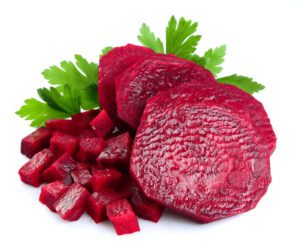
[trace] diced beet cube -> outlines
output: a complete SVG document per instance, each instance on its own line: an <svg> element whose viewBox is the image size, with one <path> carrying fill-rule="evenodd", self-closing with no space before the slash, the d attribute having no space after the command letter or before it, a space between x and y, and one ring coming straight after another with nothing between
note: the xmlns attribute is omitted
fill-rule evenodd
<svg viewBox="0 0 300 248"><path fill-rule="evenodd" d="M140 230L137 218L130 205L130 204L127 199L124 199L115 201L112 202L107 204L106 207L106 214L107 216L113 224L118 235L127 234L139 231Z"/></svg>
<svg viewBox="0 0 300 248"><path fill-rule="evenodd" d="M107 140L107 145L100 154L97 159L97 163L109 165L111 166L120 165L124 167L128 167L130 158L131 148L132 143L131 140L130 134L127 132Z"/></svg>
<svg viewBox="0 0 300 248"><path fill-rule="evenodd" d="M51 150L47 149L45 149L37 153L25 164L20 168L19 173L20 177L23 182L31 185L36 187L40 186L42 182L41 179L41 175L44 170L53 162L53 158L54 156Z"/></svg>
<svg viewBox="0 0 300 248"><path fill-rule="evenodd" d="M132 208L133 206L134 211L137 215L138 216L144 219L149 220L154 222L158 222L163 212L163 207L148 199L140 192L135 192L131 198Z"/></svg>
<svg viewBox="0 0 300 248"><path fill-rule="evenodd" d="M118 193L114 190L110 188L108 188L99 192L95 192L89 197L88 202L87 212L93 219L96 223L98 223L107 219L106 212L106 205L111 202L117 200L121 199Z"/></svg>
<svg viewBox="0 0 300 248"><path fill-rule="evenodd" d="M63 155L58 159L49 167L42 173L42 177L43 181L48 182L52 182L56 180L61 180L63 179L70 174L70 173L76 166L75 162L71 156L67 153L66 153Z"/></svg>
<svg viewBox="0 0 300 248"><path fill-rule="evenodd" d="M50 149L55 153L59 155L61 155L65 153L65 152L71 155L73 155L76 151L78 147L78 138L75 137L70 135L59 132L53 132L53 135L51 139L50 140Z"/></svg>
<svg viewBox="0 0 300 248"><path fill-rule="evenodd" d="M90 123L90 124L92 128L100 139L104 137L111 132L114 128L114 124L113 122L105 110L102 110Z"/></svg>
<svg viewBox="0 0 300 248"><path fill-rule="evenodd" d="M76 168L75 166L74 170L79 170L83 169L90 170L90 169L92 165L91 163L85 162L80 162L76 161Z"/></svg>
<svg viewBox="0 0 300 248"><path fill-rule="evenodd" d="M77 158L82 161L90 161L95 160L100 153L104 148L106 144L106 143L103 139L99 138L81 138L79 144L79 151L77 154Z"/></svg>
<svg viewBox="0 0 300 248"><path fill-rule="evenodd" d="M117 170L113 168L109 168L101 170L100 170L94 174L93 175L91 179L91 186L93 191L96 192L103 190L104 188L113 187L117 187L122 177L121 173Z"/></svg>
<svg viewBox="0 0 300 248"><path fill-rule="evenodd" d="M43 149L48 147L51 136L51 131L45 127L41 127L27 136L22 139L21 144L21 153L25 155L30 158L35 154Z"/></svg>
<svg viewBox="0 0 300 248"><path fill-rule="evenodd" d="M82 129L76 122L72 120L60 119L52 119L54 120L50 120L46 121L46 125L50 130L55 131L59 131L68 134L73 135L77 135L81 133Z"/></svg>
<svg viewBox="0 0 300 248"><path fill-rule="evenodd" d="M79 135L76 136L79 138L92 138L96 137L96 135L94 131L89 129L87 129L83 130Z"/></svg>
<svg viewBox="0 0 300 248"><path fill-rule="evenodd" d="M119 195L123 198L131 198L131 197L134 193L139 191L139 190L135 184L129 176L122 176L122 179L120 183L117 191Z"/></svg>
<svg viewBox="0 0 300 248"><path fill-rule="evenodd" d="M89 170L85 169L77 169L73 171L72 170L71 175L72 177L74 182L88 188L90 183L90 181L92 176Z"/></svg>
<svg viewBox="0 0 300 248"><path fill-rule="evenodd" d="M70 186L65 184L63 181L56 181L46 185L41 188L41 192L39 197L39 201L47 206L51 211L55 212L53 205L69 188Z"/></svg>
<svg viewBox="0 0 300 248"><path fill-rule="evenodd" d="M90 128L90 122L99 114L99 110L93 109L90 110L76 114L71 117L73 121L75 121L82 129L86 129Z"/></svg>
<svg viewBox="0 0 300 248"><path fill-rule="evenodd" d="M91 165L91 169L92 175L96 173L101 170L105 169L105 167L101 165L98 164L98 163L94 163Z"/></svg>
<svg viewBox="0 0 300 248"><path fill-rule="evenodd" d="M78 220L86 210L87 204L87 200L89 196L89 194L87 190L83 187L78 184L74 183L53 205L57 213L59 214L62 219L72 221Z"/></svg>

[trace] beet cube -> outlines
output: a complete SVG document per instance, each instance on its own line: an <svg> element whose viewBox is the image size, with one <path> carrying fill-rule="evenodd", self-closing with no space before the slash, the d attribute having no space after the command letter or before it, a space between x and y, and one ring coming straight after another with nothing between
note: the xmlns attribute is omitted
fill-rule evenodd
<svg viewBox="0 0 300 248"><path fill-rule="evenodd" d="M41 192L39 197L39 201L47 206L51 211L55 212L53 205L69 188L71 186L69 186L62 181L56 181L46 185L41 188Z"/></svg>
<svg viewBox="0 0 300 248"><path fill-rule="evenodd" d="M52 119L54 120L50 120L46 121L46 125L50 130L55 131L59 131L68 134L73 135L77 135L81 133L82 129L76 122L72 120L60 119Z"/></svg>
<svg viewBox="0 0 300 248"><path fill-rule="evenodd" d="M139 190L135 184L129 176L122 176L122 179L120 183L117 191L119 195L123 198L131 198L131 197L134 193L139 191Z"/></svg>
<svg viewBox="0 0 300 248"><path fill-rule="evenodd" d="M95 160L100 153L104 148L106 144L106 143L103 139L99 138L81 138L79 144L79 151L77 154L77 158L82 161L90 161Z"/></svg>
<svg viewBox="0 0 300 248"><path fill-rule="evenodd" d="M49 167L42 173L42 179L46 182L52 182L56 180L61 180L63 179L70 174L70 173L76 166L75 162L71 156L67 153L66 153L63 155L58 159Z"/></svg>
<svg viewBox="0 0 300 248"><path fill-rule="evenodd" d="M87 202L89 195L88 191L83 187L78 184L74 183L53 205L56 211L60 216L62 219L72 221L78 220L86 210Z"/></svg>
<svg viewBox="0 0 300 248"><path fill-rule="evenodd" d="M93 109L90 110L76 114L71 117L72 120L77 123L77 125L81 127L82 129L86 129L90 128L90 122L99 114L99 110Z"/></svg>
<svg viewBox="0 0 300 248"><path fill-rule="evenodd" d="M93 191L96 192L103 190L104 188L113 187L117 187L122 177L121 173L117 170L113 168L109 168L101 170L100 170L94 174L93 175L91 179L91 186Z"/></svg>
<svg viewBox="0 0 300 248"><path fill-rule="evenodd" d="M90 169L92 165L93 164L86 162L80 162L76 161L76 168L75 166L74 170L79 170L83 169L90 170Z"/></svg>
<svg viewBox="0 0 300 248"><path fill-rule="evenodd" d="M109 165L111 166L120 165L124 167L128 167L129 163L130 156L131 150L131 146L132 144L130 134L127 132L107 140L107 145L100 154L97 159L97 163Z"/></svg>
<svg viewBox="0 0 300 248"><path fill-rule="evenodd" d="M76 136L79 138L92 138L96 137L96 135L94 131L89 129L87 129L83 130L79 135Z"/></svg>
<svg viewBox="0 0 300 248"><path fill-rule="evenodd" d="M163 212L163 207L148 199L140 192L135 192L131 198L132 208L133 206L134 211L137 215L138 216L144 219L149 220L154 222L158 222Z"/></svg>
<svg viewBox="0 0 300 248"><path fill-rule="evenodd" d="M25 155L30 158L35 154L45 148L49 146L49 142L51 137L51 131L45 127L41 127L27 136L22 139L21 144L21 153Z"/></svg>
<svg viewBox="0 0 300 248"><path fill-rule="evenodd" d="M74 182L81 185L85 187L89 187L90 181L92 176L89 170L85 169L77 169L71 172L71 174L72 178Z"/></svg>
<svg viewBox="0 0 300 248"><path fill-rule="evenodd" d="M102 110L90 123L90 124L92 128L100 139L104 137L111 132L114 128L114 124L113 122L105 110Z"/></svg>
<svg viewBox="0 0 300 248"><path fill-rule="evenodd" d="M140 230L137 218L130 205L130 204L127 199L123 199L121 200L114 201L112 202L107 204L106 207L106 212L107 216L113 224L118 235L128 234L131 233L136 232Z"/></svg>
<svg viewBox="0 0 300 248"><path fill-rule="evenodd" d="M41 174L53 161L54 154L49 149L45 149L37 153L25 164L20 168L19 173L20 177L23 182L31 185L35 187L38 187L42 183L41 178Z"/></svg>
<svg viewBox="0 0 300 248"><path fill-rule="evenodd" d="M106 205L111 202L117 200L121 199L118 193L114 190L110 188L108 188L99 192L95 192L89 197L88 202L87 212L93 219L96 223L98 223L107 219L106 212Z"/></svg>
<svg viewBox="0 0 300 248"><path fill-rule="evenodd" d="M52 137L50 140L50 149L55 153L59 155L61 155L65 153L65 152L71 155L75 153L77 149L78 145L78 138L75 137L70 135L59 132L54 132Z"/></svg>

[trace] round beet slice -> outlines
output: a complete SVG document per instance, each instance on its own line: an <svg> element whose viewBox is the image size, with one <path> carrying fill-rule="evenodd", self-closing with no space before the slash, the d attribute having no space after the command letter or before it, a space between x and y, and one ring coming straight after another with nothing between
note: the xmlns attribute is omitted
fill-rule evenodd
<svg viewBox="0 0 300 248"><path fill-rule="evenodd" d="M175 57L174 55L158 54L145 59L140 63L136 63L126 70L116 78L116 97L118 117L130 126L135 131L139 125L139 121L147 101L151 97L160 91L168 89L175 86L195 80L200 84L215 84L215 80L212 74L207 70L190 61Z"/></svg>
<svg viewBox="0 0 300 248"><path fill-rule="evenodd" d="M99 64L99 85L98 89L99 99L100 106L105 109L112 119L118 124L118 119L116 113L115 90L115 77L121 73L124 70L131 66L131 65L144 59L144 58L154 54L154 53L151 49L136 45L128 44L129 45L114 48L100 59Z"/></svg>
<svg viewBox="0 0 300 248"><path fill-rule="evenodd" d="M163 205L195 220L202 222L209 222L241 213L254 208L265 193L271 181L270 166L270 154L269 147L262 142L263 138L256 129L250 116L245 107L238 111L239 101L244 102L243 97L238 94L234 95L220 85L198 87L193 84L187 84L159 93L149 100L144 111L134 142L130 166L130 173L144 194L151 199ZM205 95L202 91L207 90Z"/></svg>

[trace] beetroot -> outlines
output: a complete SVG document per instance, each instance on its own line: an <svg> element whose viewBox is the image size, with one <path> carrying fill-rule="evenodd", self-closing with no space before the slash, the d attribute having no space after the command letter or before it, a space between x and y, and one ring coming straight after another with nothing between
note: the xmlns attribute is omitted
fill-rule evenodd
<svg viewBox="0 0 300 248"><path fill-rule="evenodd" d="M235 88L236 95L227 94L228 90L220 86L196 86L199 84L188 84L158 94L147 102L134 143L130 167L130 173L147 197L165 206L201 222L208 222L241 213L254 208L260 199L265 193L271 180L269 159L270 153L269 147L264 142L264 138L252 124L252 119L244 108L237 110L236 106L244 99L243 92ZM259 116L268 116L261 107ZM273 130L270 125L267 130ZM204 94L206 88L210 89ZM253 97L251 101L257 101Z"/></svg>
<svg viewBox="0 0 300 248"><path fill-rule="evenodd" d="M32 158L33 155L45 148L49 146L49 141L51 137L51 131L45 127L41 127L27 136L22 139L21 144L21 153L25 155L29 158Z"/></svg>
<svg viewBox="0 0 300 248"><path fill-rule="evenodd" d="M79 142L79 151L77 155L77 158L82 161L92 161L96 159L104 148L106 143L103 139L99 138L81 138Z"/></svg>
<svg viewBox="0 0 300 248"><path fill-rule="evenodd" d="M98 116L93 119L90 123L90 125L96 134L99 138L103 138L104 137L114 129L114 124L113 122L105 110L102 110L98 115Z"/></svg>
<svg viewBox="0 0 300 248"><path fill-rule="evenodd" d="M71 117L74 122L82 129L89 129L90 127L90 122L99 114L99 110L93 109L90 110L76 114Z"/></svg>
<svg viewBox="0 0 300 248"><path fill-rule="evenodd" d="M122 73L116 80L116 100L118 117L129 125L134 131L138 127L140 118L142 114L147 101L150 98L160 91L189 82L193 80L197 80L197 84L202 85L215 84L215 80L212 74L207 70L190 61L175 57L175 56L159 54L146 59L139 64L135 64Z"/></svg>
<svg viewBox="0 0 300 248"><path fill-rule="evenodd" d="M121 174L119 171L113 168L109 168L101 170L98 171L92 176L91 181L92 190L95 192L97 192L109 187L117 187L119 183L121 180L122 175Z"/></svg>
<svg viewBox="0 0 300 248"><path fill-rule="evenodd" d="M52 119L54 120L50 120L46 121L46 127L53 131L59 131L65 133L65 134L76 135L80 134L81 130L82 130L80 126L74 121L73 120L57 119Z"/></svg>
<svg viewBox="0 0 300 248"><path fill-rule="evenodd" d="M75 137L67 134L56 131L52 133L54 134L50 140L50 148L53 152L59 156L65 153L72 155L77 151L79 139Z"/></svg>
<svg viewBox="0 0 300 248"><path fill-rule="evenodd" d="M115 89L115 78L123 71L134 63L138 63L147 57L154 54L154 53L151 49L139 46L129 44L125 46L115 48L101 58L99 62L99 85L98 89L99 93L99 100L100 104L108 113L113 120L118 124L118 121L116 108Z"/></svg>
<svg viewBox="0 0 300 248"><path fill-rule="evenodd" d="M106 212L106 205L111 202L117 200L121 199L118 193L114 190L110 188L108 188L98 192L95 192L91 195L90 196L88 200L88 205L87 212L93 219L96 223L102 222L103 221L107 219Z"/></svg>
<svg viewBox="0 0 300 248"><path fill-rule="evenodd" d="M42 173L42 177L43 181L48 182L52 182L56 180L61 180L63 179L70 174L70 173L76 166L75 162L71 156L67 153L66 153L63 155L58 159L49 167Z"/></svg>
<svg viewBox="0 0 300 248"><path fill-rule="evenodd" d="M123 174L122 179L117 190L118 194L123 198L131 198L131 196L135 193L139 191L139 190L135 184L129 176L124 175Z"/></svg>
<svg viewBox="0 0 300 248"><path fill-rule="evenodd" d="M53 205L69 188L70 186L66 184L62 181L56 181L51 183L50 183L42 187L39 199L39 201L47 206L51 211L55 212Z"/></svg>
<svg viewBox="0 0 300 248"><path fill-rule="evenodd" d="M42 172L52 163L54 157L52 152L48 149L45 149L37 153L31 158L29 162L22 166L19 171L19 175L22 181L35 187L39 187L42 182L40 177L41 177Z"/></svg>
<svg viewBox="0 0 300 248"><path fill-rule="evenodd" d="M79 138L92 138L96 137L96 135L94 131L89 129L87 129L83 130L79 135L76 136Z"/></svg>
<svg viewBox="0 0 300 248"><path fill-rule="evenodd" d="M117 234L120 235L127 234L139 231L140 230L137 218L136 217L127 199L123 199L121 200L114 201L112 202L107 204L106 207L106 212L107 216L113 224L115 228Z"/></svg>
<svg viewBox="0 0 300 248"><path fill-rule="evenodd" d="M54 204L54 207L56 211L60 216L62 219L70 221L75 221L79 219L86 210L87 204L87 200L89 196L89 194L87 190L83 187L78 184L74 183Z"/></svg>
<svg viewBox="0 0 300 248"><path fill-rule="evenodd" d="M91 187L90 186L90 181L92 176L89 170L87 169L77 169L71 172L71 174L72 178L74 182L83 186L87 188Z"/></svg>

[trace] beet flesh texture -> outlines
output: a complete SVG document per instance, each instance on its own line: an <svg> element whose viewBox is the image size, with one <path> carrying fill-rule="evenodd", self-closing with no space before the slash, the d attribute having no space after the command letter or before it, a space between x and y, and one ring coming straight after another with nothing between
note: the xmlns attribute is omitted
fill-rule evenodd
<svg viewBox="0 0 300 248"><path fill-rule="evenodd" d="M202 85L211 84L215 84L215 80L213 76L209 71L190 61L186 60L170 55L158 54L133 65L122 73L119 77L116 78L116 100L118 117L127 124L135 131L139 125L139 121L145 107L147 100L155 95L159 92L182 84L187 83L196 79L198 84Z"/></svg>
<svg viewBox="0 0 300 248"><path fill-rule="evenodd" d="M98 90L100 107L101 105L103 109L105 109L117 126L119 122L117 115L115 88L115 78L122 72L133 64L141 61L149 56L153 55L154 53L151 49L136 45L128 44L129 45L114 48L100 59L99 64L99 85Z"/></svg>
<svg viewBox="0 0 300 248"><path fill-rule="evenodd" d="M95 160L104 148L106 144L106 143L103 139L99 138L81 138L79 142L79 152L78 152L76 157L81 161L91 161Z"/></svg>
<svg viewBox="0 0 300 248"><path fill-rule="evenodd" d="M72 155L76 153L78 146L79 140L77 137L67 134L63 133L59 131L54 131L50 140L50 150L54 152L58 157L64 154L65 153Z"/></svg>
<svg viewBox="0 0 300 248"><path fill-rule="evenodd" d="M190 218L205 223L231 216L253 209L266 191L271 181L269 158L275 146L276 138L266 113L260 103L251 96L246 100L245 93L233 86L211 85L186 84L158 94L148 101L137 132L133 147L130 166L130 173L140 188L147 197ZM264 133L257 128L263 128L269 132ZM256 122L265 123L258 127ZM257 106L253 110L250 105ZM255 110L260 113L251 112Z"/></svg>
<svg viewBox="0 0 300 248"><path fill-rule="evenodd" d="M90 183L91 183L91 187L93 191L93 192L97 192L109 187L113 188L117 188L122 178L122 174L117 170L114 168L109 168L101 170L100 170L93 174Z"/></svg>
<svg viewBox="0 0 300 248"><path fill-rule="evenodd" d="M103 138L108 134L114 129L114 125L113 121L104 109L90 122L90 125L93 130L99 138Z"/></svg>
<svg viewBox="0 0 300 248"><path fill-rule="evenodd" d="M35 154L43 149L48 147L51 136L51 132L48 128L42 127L41 127L22 139L21 144L21 153L25 155L29 158L32 158Z"/></svg>

